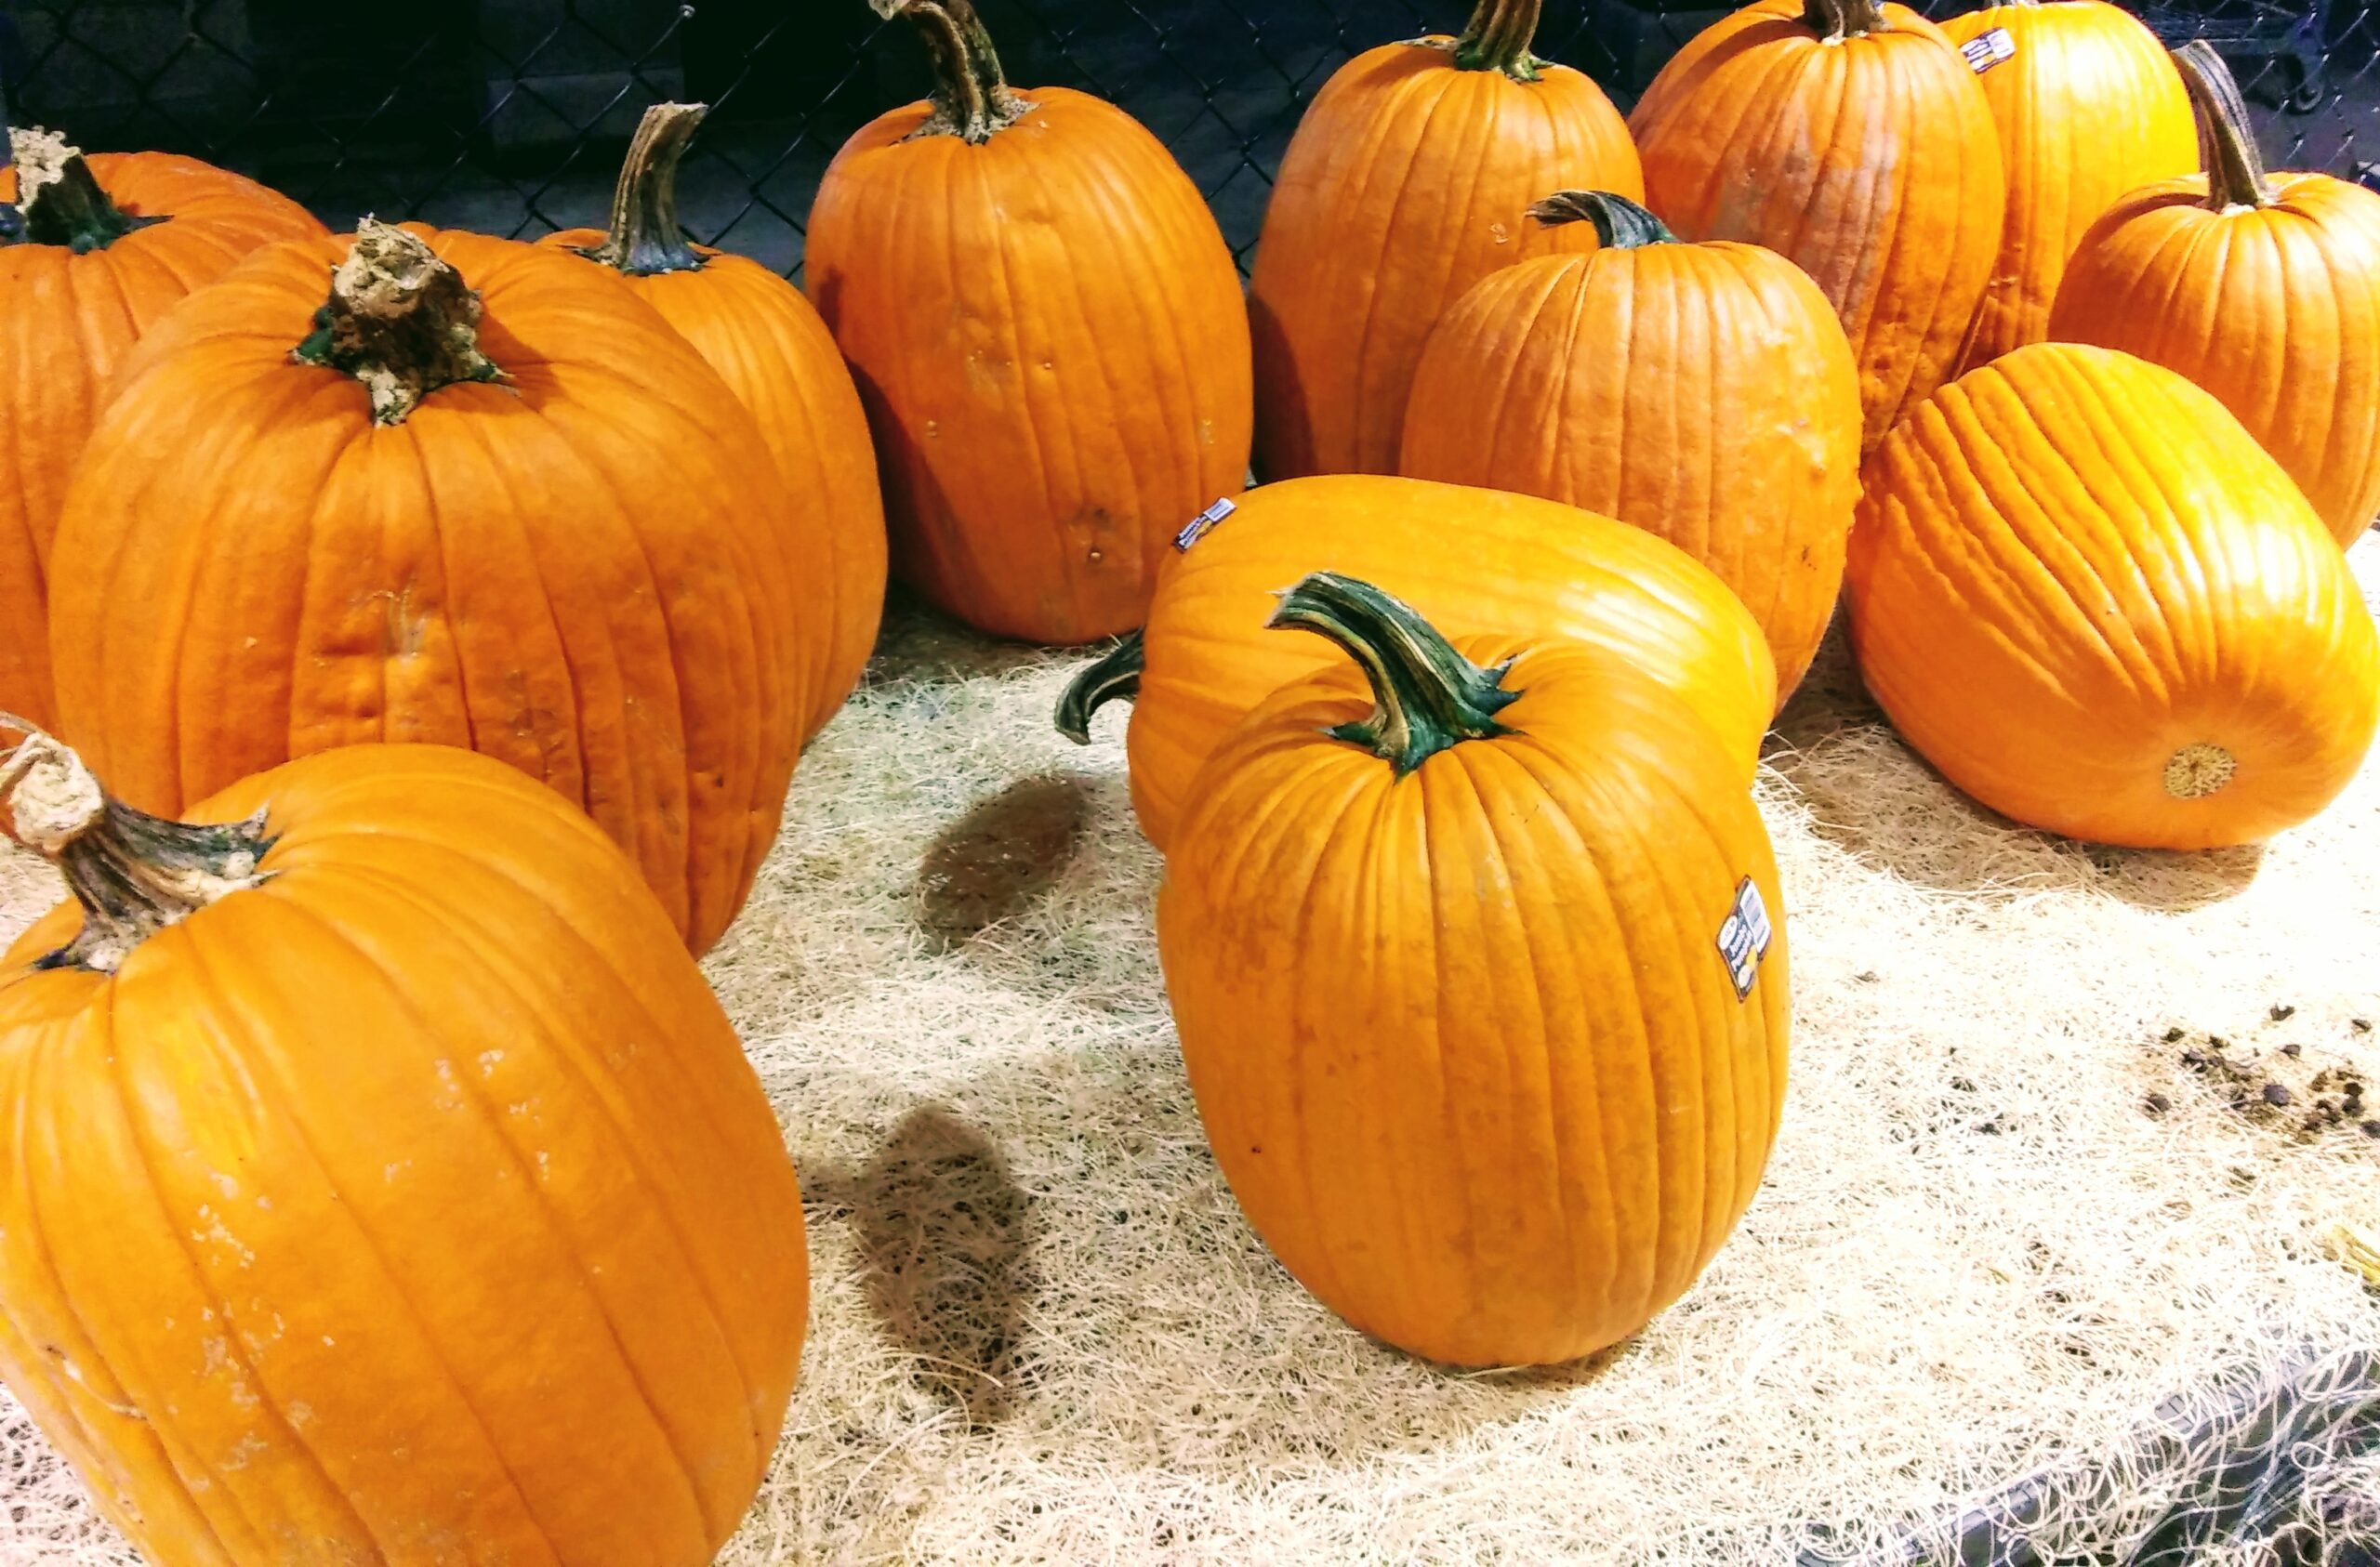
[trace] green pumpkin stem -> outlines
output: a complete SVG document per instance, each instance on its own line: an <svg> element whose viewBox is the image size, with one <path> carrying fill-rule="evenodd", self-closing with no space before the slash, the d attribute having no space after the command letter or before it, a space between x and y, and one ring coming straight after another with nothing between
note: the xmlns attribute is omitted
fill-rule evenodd
<svg viewBox="0 0 2380 1567"><path fill-rule="evenodd" d="M1659 244L1679 243L1676 235L1655 215L1640 204L1611 192L1596 191L1561 191L1538 202L1527 210L1542 226L1553 227L1581 220L1592 223L1603 249L1633 249Z"/></svg>
<svg viewBox="0 0 2380 1567"><path fill-rule="evenodd" d="M258 866L273 841L266 836L264 811L244 822L216 825L183 823L137 810L111 798L75 752L22 719L0 713L0 727L26 736L15 748L0 754L0 804L9 810L17 836L56 864L83 911L83 927L71 943L39 959L36 967L113 973L139 942L231 892L258 886L269 877Z"/></svg>
<svg viewBox="0 0 2380 1567"><path fill-rule="evenodd" d="M136 217L123 212L98 182L81 150L67 143L61 135L36 127L10 129L8 151L18 176L18 204L23 230L16 242L67 247L78 255L103 249L137 230L165 220L161 217Z"/></svg>
<svg viewBox="0 0 2380 1567"><path fill-rule="evenodd" d="M1543 62L1530 52L1540 17L1542 0L1479 0L1453 49L1454 62L1461 70L1495 70L1519 82L1537 81Z"/></svg>
<svg viewBox="0 0 2380 1567"><path fill-rule="evenodd" d="M932 112L912 136L954 135L978 145L1024 116L1033 107L1009 88L990 37L970 0L869 0L877 14L888 20L906 17L916 25L932 59L936 83L932 96Z"/></svg>
<svg viewBox="0 0 2380 1567"><path fill-rule="evenodd" d="M291 351L295 361L347 374L368 388L376 424L399 425L428 397L448 385L501 381L505 373L477 345L482 301L455 270L415 235L367 217L362 221L348 257L333 270L328 300L314 315L314 331Z"/></svg>
<svg viewBox="0 0 2380 1567"><path fill-rule="evenodd" d="M705 259L685 238L678 217L676 177L679 165L694 133L708 112L706 105L665 102L647 109L624 161L615 192L606 239L597 246L582 248L579 253L626 274L640 277L702 268Z"/></svg>
<svg viewBox="0 0 2380 1567"><path fill-rule="evenodd" d="M1884 0L1805 0L1802 20L1826 42L1836 43L1853 37L1891 31L1884 10Z"/></svg>
<svg viewBox="0 0 2380 1567"><path fill-rule="evenodd" d="M1364 746L1392 764L1400 778L1457 744L1512 732L1493 717L1520 694L1501 688L1505 666L1488 670L1468 661L1414 610L1368 584L1328 572L1312 573L1283 594L1268 626L1313 631L1331 640L1356 660L1370 683L1377 707L1369 718L1335 727L1331 736Z"/></svg>
<svg viewBox="0 0 2380 1567"><path fill-rule="evenodd" d="M2277 201L2235 79L2221 57L2205 40L2193 40L2172 54L2192 102L2199 139L2201 161L2208 180L2207 208L2219 212L2235 208L2265 208Z"/></svg>
<svg viewBox="0 0 2380 1567"><path fill-rule="evenodd" d="M1136 697L1144 665L1144 632L1136 629L1126 634L1111 651L1082 669L1062 693L1055 714L1055 726L1061 734L1078 744L1091 744L1090 723L1097 710L1110 701Z"/></svg>

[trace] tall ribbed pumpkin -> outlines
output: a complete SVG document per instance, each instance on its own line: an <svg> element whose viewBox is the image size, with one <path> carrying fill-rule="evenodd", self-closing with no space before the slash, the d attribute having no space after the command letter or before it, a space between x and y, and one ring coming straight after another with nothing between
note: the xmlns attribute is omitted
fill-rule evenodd
<svg viewBox="0 0 2380 1567"><path fill-rule="evenodd" d="M1601 242L1593 253L1536 258L1489 274L1462 297L1433 334L1416 374L1401 448L1401 471L1419 478L1514 490L1571 504L1651 531L1708 565L1749 608L1769 639L1781 704L1806 670L1833 612L1858 480L1860 415L1857 368L1833 309L1803 271L1769 250L1730 242L1682 244L1645 208L1607 192L1560 192L1531 209L1541 224L1586 223Z"/></svg>
<svg viewBox="0 0 2380 1567"><path fill-rule="evenodd" d="M2286 469L2342 545L2355 540L2380 512L2380 194L2319 173L2266 174L2240 95L2218 54L2200 42L2176 54L2199 112L2207 175L2135 191L2104 214L2081 242L2058 294L2050 324L2052 336L2119 349L2177 371L2218 398Z"/></svg>
<svg viewBox="0 0 2380 1567"><path fill-rule="evenodd" d="M2216 401L2175 374L2117 351L2055 342L2024 347L1940 389L1871 456L1846 575L1854 647L1869 687L1906 739L1961 789L2016 820L2072 836L2141 848L2194 849L2257 840L2316 814L2355 774L2380 719L2380 639L2344 559L2293 482Z"/></svg>
<svg viewBox="0 0 2380 1567"><path fill-rule="evenodd" d="M1127 736L1131 797L1141 831L1161 850L1170 847L1193 799L1193 779L1225 735L1270 693L1329 663L1329 651L1305 639L1267 635L1264 625L1283 586L1316 570L1353 573L1395 593L1441 625L1463 634L1500 632L1574 639L1633 661L1710 721L1748 784L1776 702L1774 665L1758 625L1722 581L1681 550L1646 531L1540 497L1387 476L1324 476L1262 486L1244 494L1219 520L1189 527L1162 576L1146 627L1084 669L1065 691L1057 713L1060 731L1087 744L1091 718L1104 702L1129 696L1135 702Z"/></svg>
<svg viewBox="0 0 2380 1567"><path fill-rule="evenodd" d="M1150 132L1107 101L1065 88L1011 90L969 0L874 0L879 11L918 22L936 59L934 97L879 116L846 142L823 178L807 231L806 285L855 373L881 457L895 572L937 606L985 631L1041 642L1077 643L1126 629L1144 617L1165 540L1201 505L1245 483L1251 413L1247 312L1234 259L1197 188Z"/></svg>
<svg viewBox="0 0 2380 1567"><path fill-rule="evenodd" d="M473 1560L597 1567L699 1567L733 1533L765 1471L798 1370L808 1296L802 1207L774 1115L723 1013L628 863L567 802L491 760L442 747L359 747L295 761L199 805L189 826L112 803L69 751L36 737L6 768L20 835L58 861L75 896L17 942L0 970L0 1374L112 1521L158 1567L380 1567Z"/></svg>
<svg viewBox="0 0 2380 1567"><path fill-rule="evenodd" d="M0 707L48 725L55 719L46 626L46 586L50 546L70 475L113 373L133 344L166 309L266 243L322 235L324 229L294 203L252 181L189 158L155 153L85 156L54 133L20 128L8 133L12 166L0 170L0 202L20 205L20 230L0 243Z"/></svg>
<svg viewBox="0 0 2380 1567"><path fill-rule="evenodd" d="M2009 187L2000 253L1965 351L1964 364L1975 365L2046 336L2050 309L2068 260L2085 230L2113 202L2136 187L2194 172L2199 161L2188 96L2162 43L2128 11L2103 0L2014 0L1949 18L1941 25L1948 37L1989 61L1979 76L1998 129Z"/></svg>
<svg viewBox="0 0 2380 1567"><path fill-rule="evenodd" d="M804 565L804 585L832 620L831 648L820 684L827 706L807 718L804 732L815 731L854 686L873 649L884 599L887 546L877 470L866 419L843 359L816 310L785 278L752 260L688 243L677 220L676 168L707 107L666 102L648 110L619 176L608 230L564 230L539 242L574 251L614 270L698 350L756 417L794 506L817 514L826 556Z"/></svg>
<svg viewBox="0 0 2380 1567"><path fill-rule="evenodd" d="M1782 903L1768 840L1737 764L1697 713L1638 666L1580 644L1497 636L1450 645L1409 610L1358 583L1320 575L1287 593L1272 624L1318 631L1353 656L1271 698L1221 746L1203 771L1157 905L1158 944L1184 1061L1211 1149L1250 1221L1292 1274L1353 1324L1422 1357L1466 1365L1544 1364L1587 1354L1631 1334L1687 1289L1757 1191L1783 1104L1791 1011Z"/></svg>
<svg viewBox="0 0 2380 1567"><path fill-rule="evenodd" d="M1838 310L1860 368L1865 439L1870 447L1950 374L1990 276L2003 229L2007 191L1997 132L1982 88L1958 50L1937 28L1903 6L1871 0L1758 0L1695 36L1660 72L1630 117L1644 160L1647 203L1677 232L1692 240L1735 239L1771 247L1808 271Z"/></svg>
<svg viewBox="0 0 2380 1567"><path fill-rule="evenodd" d="M367 225L357 239L271 246L161 322L132 356L70 493L57 541L52 650L65 732L130 804L164 814L294 756L373 740L467 745L513 764L579 803L632 854L692 946L707 949L738 910L777 825L807 716L823 708L831 617L802 588L826 553L820 518L790 504L752 417L690 345L612 274L564 253L496 239Z"/></svg>
<svg viewBox="0 0 2380 1567"><path fill-rule="evenodd" d="M1269 199L1249 296L1256 355L1256 467L1267 481L1326 473L1394 473L1409 384L1430 329L1469 286L1493 270L1533 256L1588 247L1591 235L1531 226L1527 207L1553 189L1593 187L1641 199L1643 177L1624 122L1593 79L1529 53L1541 0L1480 0L1463 33L1379 46L1352 59L1327 81L1298 124Z"/></svg>

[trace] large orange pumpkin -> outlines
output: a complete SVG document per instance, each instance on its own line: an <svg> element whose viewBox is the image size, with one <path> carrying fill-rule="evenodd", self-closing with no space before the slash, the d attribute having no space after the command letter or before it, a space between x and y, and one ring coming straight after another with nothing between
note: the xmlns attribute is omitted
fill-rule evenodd
<svg viewBox="0 0 2380 1567"><path fill-rule="evenodd" d="M1784 1100L1791 1008L1782 902L1766 832L1732 757L1686 702L1624 659L1569 642L1489 636L1450 646L1412 612L1359 583L1319 575L1286 595L1273 624L1316 630L1354 656L1270 699L1224 742L1203 770L1157 904L1158 943L1184 1061L1211 1149L1250 1221L1296 1278L1355 1325L1428 1359L1470 1365L1542 1364L1591 1353L1635 1331L1690 1285L1744 1212L1759 1184Z"/></svg>
<svg viewBox="0 0 2380 1567"><path fill-rule="evenodd" d="M372 740L430 741L475 747L554 785L628 849L693 947L707 949L738 910L776 827L807 717L824 709L831 615L805 592L826 552L821 518L789 504L754 420L689 344L609 272L559 251L458 233L423 234L371 224L357 240L271 246L160 323L132 357L69 495L57 543L52 649L65 733L131 804L164 814L293 756Z"/></svg>
<svg viewBox="0 0 2380 1567"><path fill-rule="evenodd" d="M1601 242L1593 253L1540 257L1490 273L1463 296L1433 334L1415 376L1399 465L1410 476L1540 494L1648 529L1704 562L1744 601L1769 639L1781 704L1807 668L1833 612L1858 483L1861 429L1858 371L1833 309L1803 271L1769 250L1730 242L1682 244L1645 208L1609 192L1561 192L1531 209L1542 224L1585 223Z"/></svg>
<svg viewBox="0 0 2380 1567"><path fill-rule="evenodd" d="M1480 0L1463 33L1380 46L1356 56L1329 77L1298 124L1269 199L1250 290L1257 379L1256 467L1268 481L1324 473L1395 473L1409 385L1427 336L1441 314L1484 274L1527 257L1589 246L1591 234L1534 227L1525 218L1528 204L1553 189L1593 187L1641 199L1643 177L1623 120L1593 79L1529 54L1541 0Z"/></svg>
<svg viewBox="0 0 2380 1567"><path fill-rule="evenodd" d="M1162 144L1128 114L1098 98L1064 88L1011 90L968 0L882 0L879 8L916 20L936 57L934 98L884 114L853 136L825 173L811 217L805 257L808 288L856 375L882 462L895 571L933 604L985 631L1032 640L1071 644L1118 632L1143 618L1166 539L1202 504L1245 482L1252 413L1247 313L1235 262L1202 197Z"/></svg>
<svg viewBox="0 0 2380 1567"><path fill-rule="evenodd" d="M2138 186L2195 171L2199 159L2188 94L2162 43L2126 10L2104 0L2012 0L1950 18L1941 24L1946 35L1986 63L1979 76L1998 130L2009 188L2000 254L1966 348L1964 364L1978 364L2046 336L2050 309L2069 258L2086 230L2115 200Z"/></svg>
<svg viewBox="0 0 2380 1567"><path fill-rule="evenodd" d="M2058 294L2050 323L2052 336L2119 349L2177 371L2218 398L2292 476L2341 544L2354 541L2380 512L2380 194L2318 173L2266 174L2239 93L2218 54L2202 43L2177 53L2198 109L2207 175L2137 190L2112 206L2081 241Z"/></svg>
<svg viewBox="0 0 2380 1567"><path fill-rule="evenodd" d="M195 826L147 817L109 801L70 751L36 737L7 770L22 836L57 860L76 897L24 934L0 968L0 1373L116 1525L160 1567L487 1562L698 1567L733 1533L768 1466L801 1352L808 1286L800 1196L772 1112L725 1017L629 863L567 802L492 760L443 747L356 747L293 762L198 805Z"/></svg>
<svg viewBox="0 0 2380 1567"><path fill-rule="evenodd" d="M2289 479L2217 402L2174 373L2112 350L2051 342L2020 349L1940 389L1871 456L1846 575L1854 647L1869 687L1908 741L1962 790L2019 822L2078 837L2140 847L2192 849L2257 840L2314 815L2353 778L2380 720L2380 639L2344 558Z"/></svg>
<svg viewBox="0 0 2380 1567"><path fill-rule="evenodd" d="M1699 33L1659 73L1630 118L1643 155L1648 203L1678 233L1694 240L1734 239L1766 245L1805 268L1838 309L1860 367L1866 441L1872 444L1950 373L1992 273L2006 206L2005 177L1990 104L1967 63L1940 30L1903 6L1871 0L1758 0Z"/></svg>
<svg viewBox="0 0 2380 1567"><path fill-rule="evenodd" d="M322 226L292 202L252 181L189 158L155 153L85 156L54 133L20 128L8 133L12 166L0 170L0 203L20 204L20 233L0 240L0 706L46 724L54 722L45 593L49 549L71 471L121 358L157 318L193 289L215 280L259 244L324 234Z"/></svg>
<svg viewBox="0 0 2380 1567"><path fill-rule="evenodd" d="M805 580L826 577L822 600L832 620L831 651L820 684L828 705L805 722L814 731L855 685L872 652L883 605L887 550L882 506L866 418L840 353L816 310L784 277L749 259L688 243L678 223L675 181L678 164L707 109L702 105L666 103L648 109L622 168L608 230L567 230L539 242L572 250L614 270L697 349L757 418L794 505L819 516L826 558L805 564Z"/></svg>
<svg viewBox="0 0 2380 1567"><path fill-rule="evenodd" d="M1060 731L1086 743L1092 714L1109 699L1135 699L1127 738L1131 795L1141 831L1160 849L1169 848L1192 798L1192 781L1223 737L1271 692L1331 663L1328 650L1301 639L1268 636L1264 625L1282 586L1315 570L1345 573L1379 584L1453 632L1567 636L1638 662L1654 680L1677 691L1712 724L1748 784L1775 704L1775 666L1759 625L1718 577L1676 547L1641 529L1541 498L1389 476L1324 476L1263 486L1241 496L1220 521L1193 524L1162 576L1146 627L1078 674L1058 708Z"/></svg>

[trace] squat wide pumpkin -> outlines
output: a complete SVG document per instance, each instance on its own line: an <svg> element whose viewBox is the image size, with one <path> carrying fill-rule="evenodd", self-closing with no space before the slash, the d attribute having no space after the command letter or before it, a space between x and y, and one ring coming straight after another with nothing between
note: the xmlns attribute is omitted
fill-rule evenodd
<svg viewBox="0 0 2380 1567"><path fill-rule="evenodd" d="M1582 1356L1634 1332L1693 1283L1752 1199L1776 1130L1785 1087L1790 1007L1781 902L1768 840L1736 763L1691 708L1621 659L1574 643L1488 637L1451 648L1412 612L1360 582L1317 573L1285 596L1275 624L1319 630L1355 660L1277 693L1222 746L1200 775L1157 906L1159 949L1189 1076L1212 1150L1250 1222L1294 1275L1355 1325L1426 1358L1467 1365L1543 1363Z"/></svg>

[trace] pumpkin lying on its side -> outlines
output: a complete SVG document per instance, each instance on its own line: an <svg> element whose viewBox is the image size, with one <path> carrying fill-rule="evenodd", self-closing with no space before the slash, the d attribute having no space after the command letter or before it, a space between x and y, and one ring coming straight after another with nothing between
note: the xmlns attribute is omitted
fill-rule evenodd
<svg viewBox="0 0 2380 1567"><path fill-rule="evenodd" d="M1554 639L1488 636L1450 646L1411 611L1364 585L1319 574L1285 596L1274 624L1316 630L1354 656L1276 693L1221 744L1199 776L1157 905L1159 950L1187 1071L1211 1149L1250 1221L1298 1280L1354 1324L1423 1357L1469 1365L1542 1363L1582 1356L1633 1333L1690 1285L1747 1207L1760 1181L1784 1100L1791 1007L1782 904L1768 840L1739 767L1686 701L1612 653Z"/></svg>
<svg viewBox="0 0 2380 1567"><path fill-rule="evenodd" d="M2143 848L2194 849L2257 840L2314 815L2352 779L2380 720L2380 639L2343 556L2288 477L2215 399L2171 372L2112 350L2051 342L2023 348L1937 391L1870 459L1846 573L1854 648L1870 689L1906 739L1962 790L2019 822L2077 837Z"/></svg>
<svg viewBox="0 0 2380 1567"><path fill-rule="evenodd" d="M1326 476L1272 484L1246 493L1222 521L1190 531L1163 573L1146 627L1078 675L1059 705L1058 728L1080 742L1097 707L1117 696L1136 699L1128 734L1132 802L1143 833L1164 850L1191 802L1191 782L1223 736L1271 692L1329 664L1329 651L1305 639L1270 635L1264 628L1280 589L1314 570L1340 572L1371 580L1450 630L1569 637L1622 654L1709 720L1748 785L1775 703L1775 666L1759 625L1717 576L1675 547L1644 530L1538 497L1385 476Z"/></svg>
<svg viewBox="0 0 2380 1567"><path fill-rule="evenodd" d="M721 1008L629 863L568 802L493 760L443 747L354 747L293 762L197 805L190 826L110 802L71 751L36 735L0 771L21 836L59 863L77 898L32 927L0 967L0 1376L149 1561L234 1567L447 1561L707 1564L735 1528L764 1472L796 1377L808 1298L802 1207L775 1120Z"/></svg>

